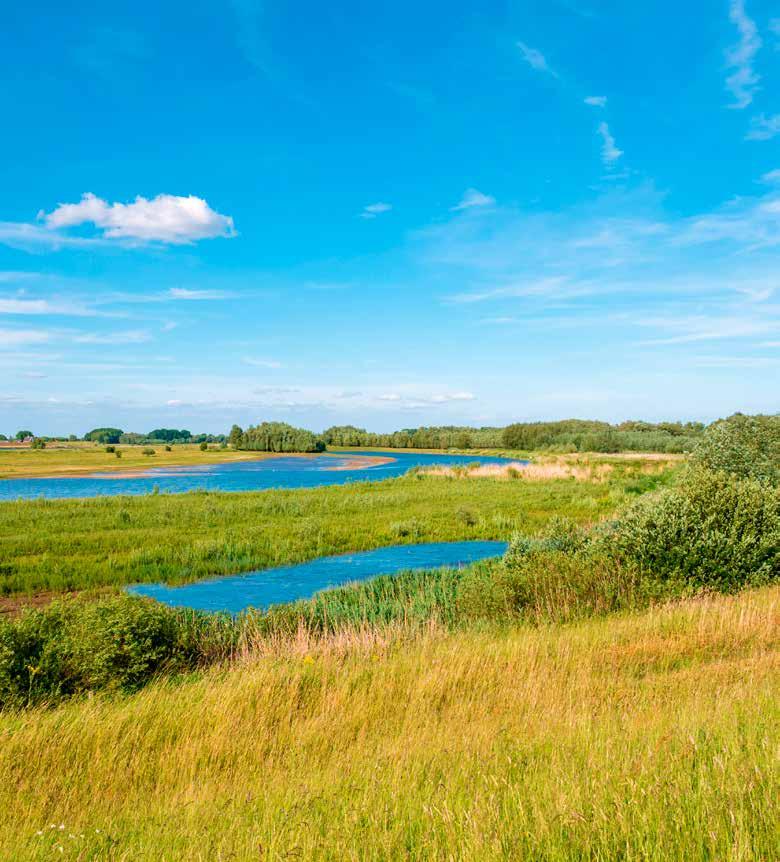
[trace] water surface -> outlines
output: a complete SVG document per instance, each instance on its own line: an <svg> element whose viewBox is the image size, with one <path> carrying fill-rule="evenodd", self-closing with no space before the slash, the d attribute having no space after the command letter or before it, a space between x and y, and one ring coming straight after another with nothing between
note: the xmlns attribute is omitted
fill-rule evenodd
<svg viewBox="0 0 780 862"><path fill-rule="evenodd" d="M132 494L147 494L155 491L177 493L195 490L226 491L253 491L274 488L302 488L382 479L401 475L414 466L447 465L463 465L471 463L507 463L504 458L404 452L359 450L329 455L306 457L281 456L255 460L193 466L151 468L137 474L96 473L88 476L61 476L49 478L11 479L0 480L0 501L24 498L66 498ZM359 457L381 456L393 458L392 462L354 470L348 466Z"/></svg>
<svg viewBox="0 0 780 862"><path fill-rule="evenodd" d="M134 594L153 598L168 605L213 612L224 611L235 614L248 608L266 609L272 605L308 598L321 590L382 575L394 574L401 571L433 569L445 566L458 567L503 554L507 546L506 542L488 541L466 541L394 546L350 554L317 559L309 562L248 573L238 576L221 577L173 587L163 584L146 584L129 587L128 591Z"/></svg>

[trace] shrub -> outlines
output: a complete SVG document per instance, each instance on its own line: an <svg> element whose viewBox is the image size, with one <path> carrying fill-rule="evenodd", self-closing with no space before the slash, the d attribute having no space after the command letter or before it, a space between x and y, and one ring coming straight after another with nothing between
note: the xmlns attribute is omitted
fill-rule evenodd
<svg viewBox="0 0 780 862"><path fill-rule="evenodd" d="M752 479L777 486L780 482L780 415L768 416L748 416L738 414L716 423L708 428L692 455L692 464L703 468L728 472L743 478Z"/></svg>
<svg viewBox="0 0 780 862"><path fill-rule="evenodd" d="M105 448L106 453L115 453L117 448L113 445L107 445Z"/></svg>
<svg viewBox="0 0 780 862"><path fill-rule="evenodd" d="M156 454L155 449L149 447L142 449L142 454L146 456L153 456Z"/></svg>
<svg viewBox="0 0 780 862"><path fill-rule="evenodd" d="M122 453L121 450L116 450L115 453L114 452L116 458L120 458L122 457Z"/></svg>
<svg viewBox="0 0 780 862"><path fill-rule="evenodd" d="M173 609L151 601L128 596L120 596L88 603L77 599L57 601L43 610L27 610L16 620L0 620L0 707L51 701L70 695L102 689L130 691L138 688L160 673L194 668L203 662L207 651L225 647L224 638L210 636L230 630L223 619L193 612Z"/></svg>
<svg viewBox="0 0 780 862"><path fill-rule="evenodd" d="M171 452L172 450L172 449L171 445L167 444L166 444L164 448L166 452Z"/></svg>
<svg viewBox="0 0 780 862"><path fill-rule="evenodd" d="M208 445L206 441L200 443L199 447L200 451L207 451L208 449Z"/></svg>
<svg viewBox="0 0 780 862"><path fill-rule="evenodd" d="M737 479L729 473L691 468L678 486L639 499L616 519L594 531L589 549L592 553L603 553L625 563L637 565L657 579L681 578L693 586L732 590L746 585L763 583L780 575L780 492L764 483L747 479Z"/></svg>

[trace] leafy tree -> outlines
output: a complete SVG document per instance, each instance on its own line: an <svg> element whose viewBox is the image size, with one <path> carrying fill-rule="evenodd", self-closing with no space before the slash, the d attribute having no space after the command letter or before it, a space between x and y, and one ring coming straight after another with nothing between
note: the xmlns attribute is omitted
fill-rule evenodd
<svg viewBox="0 0 780 862"><path fill-rule="evenodd" d="M16 441L21 441L29 437L34 437L33 433L29 430L18 430L15 436Z"/></svg>
<svg viewBox="0 0 780 862"><path fill-rule="evenodd" d="M322 438L307 430L296 428L286 423L276 422L264 422L257 426L250 426L241 437L240 449L257 451L278 452L318 452L325 450L325 444Z"/></svg>
<svg viewBox="0 0 780 862"><path fill-rule="evenodd" d="M229 434L228 441L231 446L236 449L240 448L241 441L243 434L242 428L236 424L234 424L231 429Z"/></svg>
<svg viewBox="0 0 780 862"><path fill-rule="evenodd" d="M96 428L85 434L84 439L88 441L96 442L104 444L115 444L120 442L120 438L123 434L122 429L107 427L105 428Z"/></svg>
<svg viewBox="0 0 780 862"><path fill-rule="evenodd" d="M737 414L715 423L708 428L692 456L692 463L712 470L719 470L774 485L780 484L780 415L762 415L750 416Z"/></svg>

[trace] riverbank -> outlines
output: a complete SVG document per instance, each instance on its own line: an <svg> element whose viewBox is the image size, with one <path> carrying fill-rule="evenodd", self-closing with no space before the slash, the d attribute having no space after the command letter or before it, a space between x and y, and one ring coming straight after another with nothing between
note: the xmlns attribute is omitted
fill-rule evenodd
<svg viewBox="0 0 780 862"><path fill-rule="evenodd" d="M111 479L134 478L149 475L160 468L206 467L223 464L264 460L276 458L297 458L308 459L325 457L340 459L346 457L337 452L297 453L254 452L215 447L202 451L198 445L177 444L167 451L164 446L115 446L113 452L107 452L104 445L83 444L71 447L62 446L45 450L11 449L0 452L0 480L26 478L52 479L67 477L82 477ZM395 461L391 455L381 457L367 453L365 456L352 454L346 464L328 468L335 470L359 470ZM148 449L154 449L154 455L143 454Z"/></svg>

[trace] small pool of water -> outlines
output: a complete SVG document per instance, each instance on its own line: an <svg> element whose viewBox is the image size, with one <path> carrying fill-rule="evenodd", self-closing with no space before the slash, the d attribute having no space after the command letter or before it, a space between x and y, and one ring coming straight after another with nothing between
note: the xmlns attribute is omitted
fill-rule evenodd
<svg viewBox="0 0 780 862"><path fill-rule="evenodd" d="M136 595L153 598L168 605L212 612L223 611L235 614L248 608L265 609L272 605L309 598L319 591L352 582L363 581L379 575L395 574L402 571L464 566L485 559L502 555L508 545L503 541L464 541L395 546L350 554L321 558L300 564L201 581L180 586L170 586L163 584L145 584L129 587L128 591Z"/></svg>

